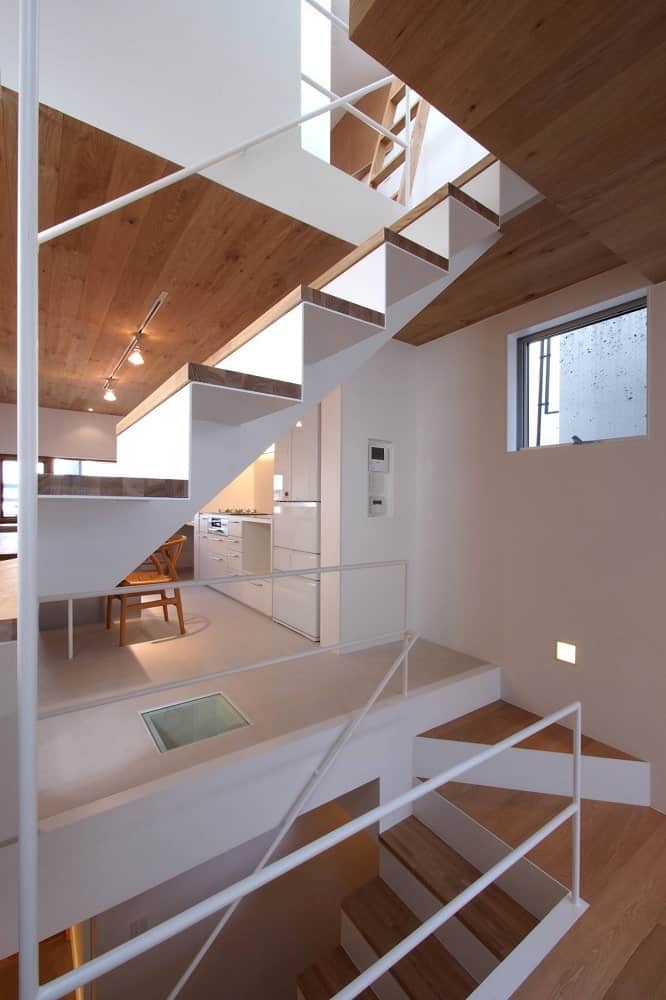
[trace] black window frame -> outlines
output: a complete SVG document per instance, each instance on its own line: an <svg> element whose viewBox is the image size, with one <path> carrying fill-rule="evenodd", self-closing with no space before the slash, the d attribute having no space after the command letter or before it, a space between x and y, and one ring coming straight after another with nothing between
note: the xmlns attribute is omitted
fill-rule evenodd
<svg viewBox="0 0 666 1000"><path fill-rule="evenodd" d="M529 369L528 358L529 346L536 341L546 342L555 336L584 329L598 322L639 311L647 308L647 295L642 295L628 301L609 307L597 309L575 319L550 326L518 338L516 345L517 380L516 403L516 451L529 450L546 446L539 444L529 445ZM546 412L556 412L547 409Z"/></svg>

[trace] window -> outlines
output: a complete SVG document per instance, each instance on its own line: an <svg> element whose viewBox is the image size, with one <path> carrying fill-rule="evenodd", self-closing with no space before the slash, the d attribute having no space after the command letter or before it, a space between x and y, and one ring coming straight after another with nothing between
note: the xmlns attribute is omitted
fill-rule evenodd
<svg viewBox="0 0 666 1000"><path fill-rule="evenodd" d="M647 309L645 297L519 338L517 342L517 449L565 443L578 444L605 439L645 435L647 427Z"/></svg>
<svg viewBox="0 0 666 1000"><path fill-rule="evenodd" d="M18 463L15 455L0 455L0 523L16 523L18 508ZM37 472L42 473L46 471L51 471L51 460L46 458L39 458Z"/></svg>

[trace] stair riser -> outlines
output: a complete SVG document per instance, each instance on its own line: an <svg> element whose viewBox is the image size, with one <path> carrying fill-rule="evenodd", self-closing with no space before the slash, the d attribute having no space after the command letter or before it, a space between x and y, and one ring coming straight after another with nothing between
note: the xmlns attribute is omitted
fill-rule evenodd
<svg viewBox="0 0 666 1000"><path fill-rule="evenodd" d="M380 847L380 876L421 921L426 920L441 908L443 904L384 846ZM454 916L434 934L446 949L478 983L498 966L498 959Z"/></svg>
<svg viewBox="0 0 666 1000"><path fill-rule="evenodd" d="M446 258L451 258L484 240L497 232L497 227L487 219L454 198L449 197L423 216L401 231L401 235Z"/></svg>
<svg viewBox="0 0 666 1000"><path fill-rule="evenodd" d="M344 911L341 916L341 945L355 966L362 972L374 963L379 957ZM372 989L379 1000L411 1000L391 973L387 973L372 984Z"/></svg>
<svg viewBox="0 0 666 1000"><path fill-rule="evenodd" d="M435 792L414 803L414 816L482 873L487 871L510 852L512 848L436 792ZM562 885L527 859L522 859L498 879L496 884L537 919L541 919L568 894L568 889Z"/></svg>
<svg viewBox="0 0 666 1000"><path fill-rule="evenodd" d="M460 782L567 796L572 793L572 758L570 754L513 748L459 777ZM582 794L586 799L637 805L649 805L651 800L650 783L650 766L648 762L584 756L582 760ZM416 741L414 755L415 774L422 778L428 778L477 754L486 747L481 744L419 737Z"/></svg>

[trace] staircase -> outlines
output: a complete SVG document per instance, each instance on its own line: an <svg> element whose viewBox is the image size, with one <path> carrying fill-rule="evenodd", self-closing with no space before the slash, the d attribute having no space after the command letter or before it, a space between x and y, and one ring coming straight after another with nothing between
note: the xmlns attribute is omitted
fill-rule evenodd
<svg viewBox="0 0 666 1000"><path fill-rule="evenodd" d="M498 237L499 219L495 213L453 185L446 185L396 222L362 244L310 286L295 289L204 364L187 364L119 423L117 451L122 476L84 483L80 477L41 477L39 511L40 596L101 591L112 586L195 513L323 397L353 373L488 249Z"/></svg>
<svg viewBox="0 0 666 1000"><path fill-rule="evenodd" d="M526 791L545 792L555 795L567 795L570 789L572 762L572 731L561 725L553 725L489 762L469 772L463 779L469 783ZM495 744L537 721L540 717L519 707L500 700L425 733L417 739L415 749L415 767L419 777L426 778L470 756L483 747ZM650 764L589 736L582 736L582 771L583 793L587 799L645 805L650 804Z"/></svg>
<svg viewBox="0 0 666 1000"><path fill-rule="evenodd" d="M552 725L495 758L497 762L514 753L557 756L569 769L567 796L522 788L523 771L505 765L490 784L478 778L479 767L413 802L413 813L378 834L379 876L364 885L342 902L339 946L307 969L297 980L297 1000L328 1000L456 897L570 803L572 732L562 725ZM567 886L571 877L571 829L565 823L470 900L418 946L372 984L363 996L387 1000L442 1000L473 997L477 1000L508 1000L528 978L538 983L541 967L553 969L543 959L560 944L571 951L577 936L566 934L587 909L587 902L573 903ZM589 834L585 850L585 894L602 892L613 875L613 863L626 864L625 856L655 830L655 818L651 810L601 801L594 774L588 777L588 799L582 821ZM420 746L436 743L465 748L450 759L455 763L540 721L540 717L500 699L452 720L414 739L414 780L425 777ZM649 767L617 748L588 737L581 738L587 759L604 761L610 771L604 782L611 783L613 774L620 774L616 797L631 801L631 789L626 790L622 769L627 766ZM541 785L549 781L540 755L530 763ZM429 770L434 775L450 765L437 760ZM639 920L633 936L645 933ZM612 838L605 834L604 826L614 829ZM609 910L601 922L615 916Z"/></svg>

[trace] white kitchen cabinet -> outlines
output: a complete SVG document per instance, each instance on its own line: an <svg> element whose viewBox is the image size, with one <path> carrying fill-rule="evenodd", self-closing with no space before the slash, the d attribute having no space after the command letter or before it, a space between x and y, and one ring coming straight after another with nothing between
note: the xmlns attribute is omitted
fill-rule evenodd
<svg viewBox="0 0 666 1000"><path fill-rule="evenodd" d="M242 589L242 594L238 598L251 607L260 612L268 616L272 616L273 604L273 589L271 580L265 580L263 581L246 581L241 585Z"/></svg>
<svg viewBox="0 0 666 1000"><path fill-rule="evenodd" d="M300 421L289 432L276 442L274 458L274 473L276 486L274 500L320 501L320 407L316 406L302 417Z"/></svg>

